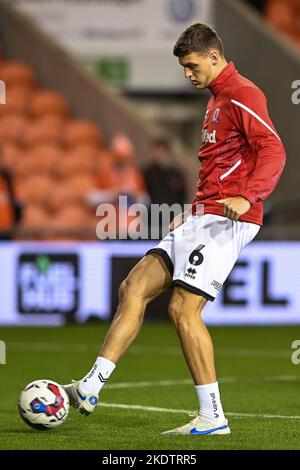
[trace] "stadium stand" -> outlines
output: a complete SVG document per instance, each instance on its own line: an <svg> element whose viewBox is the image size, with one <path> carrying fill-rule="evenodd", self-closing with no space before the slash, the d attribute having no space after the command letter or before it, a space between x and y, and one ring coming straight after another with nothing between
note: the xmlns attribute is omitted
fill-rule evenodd
<svg viewBox="0 0 300 470"><path fill-rule="evenodd" d="M290 39L300 48L300 0L267 0L265 7L265 17L268 22L279 30L286 36Z"/></svg>
<svg viewBox="0 0 300 470"><path fill-rule="evenodd" d="M242 0L247 2L250 6L255 8L264 17L267 22L278 30L296 46L300 48L300 0Z"/></svg>
<svg viewBox="0 0 300 470"><path fill-rule="evenodd" d="M28 177L28 172L50 177L53 185L46 207L30 202L30 211L27 203L16 237L30 239L33 235L27 213L35 215L34 237L38 237L36 227L40 219L44 238L49 238L45 234L50 225L42 222L46 211L51 220L51 232L55 230L55 221L63 201L74 197L70 182L80 172L81 177L89 177L93 181L85 200L80 202L92 224L82 227L79 235L76 223L73 230L78 238L96 239L95 229L99 219L95 214L95 201L114 202L119 193L128 195L132 201L149 201L141 169L151 157L151 143L156 136L166 134L163 128L150 122L126 99L108 87L70 54L27 15L23 14L9 2L0 1L0 63L4 70L10 64L15 64L16 75L12 71L12 80L7 71L5 76L15 84L7 87L6 111L1 110L0 138L4 164L11 169L18 197L26 197L27 191L20 188ZM192 200L198 172L198 163L193 149L184 149L178 138L174 138L174 164L183 168L185 177L190 181L188 199ZM114 138L120 141L120 134L128 140L134 148L133 156L126 159L116 153ZM36 154L43 151L43 164L37 161ZM51 155L45 153L45 147L50 147ZM58 232L65 238L61 224ZM66 232L73 238L69 227ZM23 73L25 86L20 78Z"/></svg>
<svg viewBox="0 0 300 470"><path fill-rule="evenodd" d="M95 214L95 200L115 201L118 179L117 174L129 174L130 166L139 199L145 190L139 167L145 166L151 156L151 144L161 130L146 121L120 96L113 93L56 44L33 23L12 8L8 2L0 2L0 69L14 64L15 75L6 69L5 79L9 84L13 81L13 86L7 86L7 105L0 107L0 133L2 162L11 173L15 182L16 194L26 198L27 191L20 189L29 175L49 176L52 183L52 191L43 207L32 200L25 207L18 237L24 237L28 239L32 236L28 212L35 214L35 221L41 220L46 213L51 220L52 232L56 216L62 208L62 201L68 201L68 205L73 205L75 197L70 182L78 173L94 181L86 195L86 200L79 202L86 212L88 221L92 220L92 230L83 226L79 238L85 237L87 231L94 240L97 221ZM292 213L291 225L283 228L286 239L298 237L298 211L299 201L294 201L299 185L298 130L289 123L297 122L299 109L291 100L293 90L290 85L298 78L299 58L298 51L273 30L265 26L253 9L248 8L245 1L223 0L215 3L215 24L222 37L226 38L225 45L228 57L236 63L240 72L248 76L264 90L268 98L271 113L279 133L283 136L288 156L288 163L278 188L270 200L273 224L281 225L286 219L288 213ZM176 152L176 162L183 171L187 185L187 201L193 200L198 170L198 163L195 157L196 148L182 147L174 135L171 139ZM116 156L113 143L114 136L124 133L134 145L134 157L126 162ZM275 238L283 232L271 228L262 232L265 238ZM43 163L36 157L35 149L39 152L44 152ZM260 11L264 11L261 5L272 3L256 0ZM243 37L243 48L236 39ZM42 221L40 225L45 232L46 224ZM97 124L97 138L93 132ZM46 157L45 146L50 149ZM235 25L234 31L230 26L233 21ZM270 58L266 68L266 58Z"/></svg>
<svg viewBox="0 0 300 470"><path fill-rule="evenodd" d="M105 148L102 130L92 121L73 118L67 98L61 93L50 90L40 89L33 69L19 62L2 60L0 64L0 79L5 82L7 89L7 103L0 108L0 147L2 155L2 167L12 174L14 188L18 199L24 207L23 216L19 225L18 237L44 239L66 239L95 238L96 219L94 206L89 201L88 195L95 190L111 190L112 202L116 203L118 194L128 194L135 202L145 198L146 189L142 174L134 157L134 148L128 137L120 132L112 141L111 150ZM12 215L7 209L5 222L2 209L1 214L2 224L12 224Z"/></svg>

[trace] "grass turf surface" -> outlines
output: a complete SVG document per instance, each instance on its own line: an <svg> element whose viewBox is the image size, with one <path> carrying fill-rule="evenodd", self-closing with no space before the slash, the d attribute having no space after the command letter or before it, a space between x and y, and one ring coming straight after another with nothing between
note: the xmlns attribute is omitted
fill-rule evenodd
<svg viewBox="0 0 300 470"><path fill-rule="evenodd" d="M138 409L132 408L101 407L92 415L85 418L72 409L66 422L54 431L38 432L26 426L19 417L16 405L19 394L26 384L36 379L47 378L63 383L82 376L92 365L108 327L105 323L59 328L1 328L0 339L7 343L7 365L0 365L1 382L0 393L0 449L103 449L107 450L142 449L146 450L255 449L300 449L300 418L300 406L299 393L300 367L291 363L291 344L296 339L300 339L300 327L270 328L210 328L216 350L216 362L221 390L223 406L228 415L232 434L227 436L162 436L160 432L186 423L191 419L187 413L148 410L147 406L176 410L197 410L197 400L192 382L186 383L190 376L181 353L177 337L169 323L146 323L139 337L120 362L107 386L101 393L100 400L106 404L138 405L145 408ZM269 415L281 415L295 418L276 418ZM131 382L151 382L134 386ZM160 384L162 380L176 382Z"/></svg>

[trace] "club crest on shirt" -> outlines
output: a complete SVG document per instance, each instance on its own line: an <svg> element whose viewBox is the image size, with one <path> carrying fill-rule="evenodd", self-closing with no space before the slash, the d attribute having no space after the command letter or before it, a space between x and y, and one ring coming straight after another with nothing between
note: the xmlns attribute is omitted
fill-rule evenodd
<svg viewBox="0 0 300 470"><path fill-rule="evenodd" d="M216 124L220 123L219 122L220 107L219 109L219 107L215 109L213 116L211 120L211 123Z"/></svg>

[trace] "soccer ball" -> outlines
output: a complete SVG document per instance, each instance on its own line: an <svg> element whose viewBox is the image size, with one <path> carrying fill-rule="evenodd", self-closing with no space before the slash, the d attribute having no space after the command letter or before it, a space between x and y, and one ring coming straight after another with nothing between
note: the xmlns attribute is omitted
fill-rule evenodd
<svg viewBox="0 0 300 470"><path fill-rule="evenodd" d="M18 404L19 411L22 419L30 426L39 430L49 430L55 428L63 423L66 419L68 415L70 406L68 397L62 386L51 380L37 380L27 385L21 393Z"/></svg>

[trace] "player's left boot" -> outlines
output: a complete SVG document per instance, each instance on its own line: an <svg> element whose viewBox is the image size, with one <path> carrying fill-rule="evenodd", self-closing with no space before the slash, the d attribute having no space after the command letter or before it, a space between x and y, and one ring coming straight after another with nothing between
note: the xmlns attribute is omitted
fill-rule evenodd
<svg viewBox="0 0 300 470"><path fill-rule="evenodd" d="M67 394L69 398L70 404L82 414L87 416L93 412L97 408L98 398L95 394L84 394L80 389L80 381L72 381L72 383L63 386L63 387Z"/></svg>
<svg viewBox="0 0 300 470"><path fill-rule="evenodd" d="M192 421L180 427L170 430L166 431L161 434L166 435L211 435L215 434L220 435L230 434L230 429L226 418L223 423L217 425L212 421L199 415L197 415Z"/></svg>

